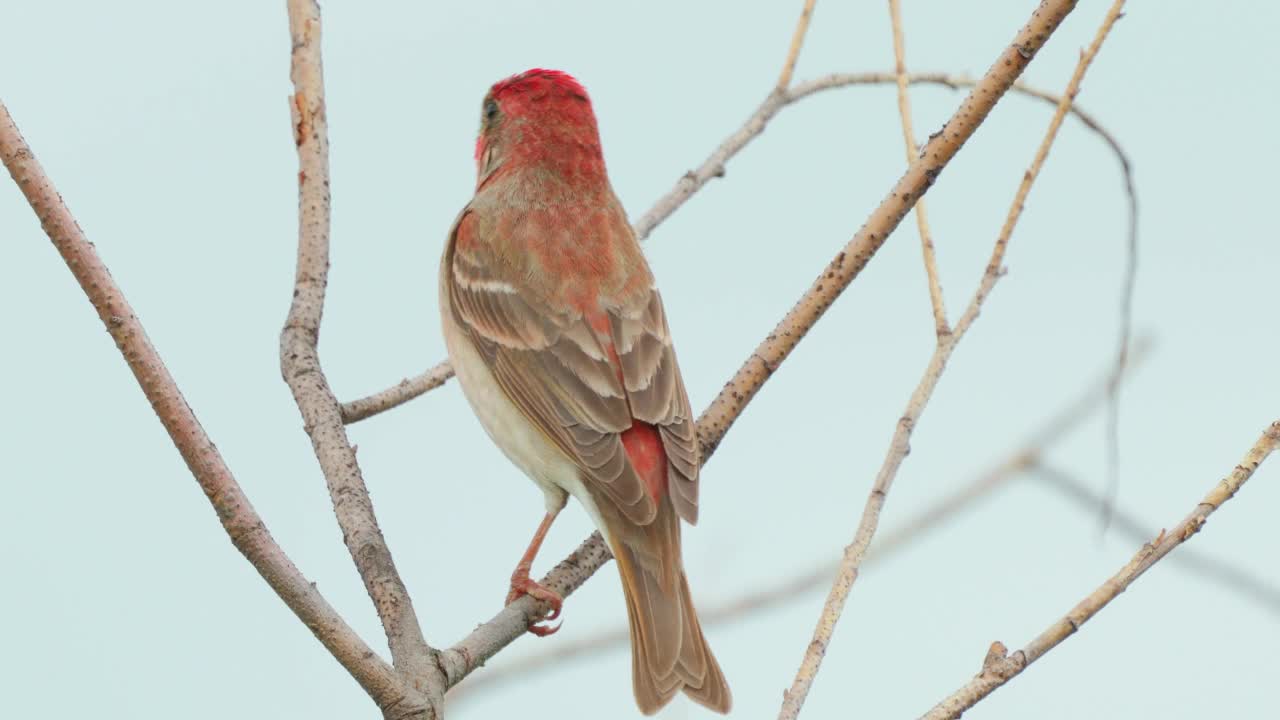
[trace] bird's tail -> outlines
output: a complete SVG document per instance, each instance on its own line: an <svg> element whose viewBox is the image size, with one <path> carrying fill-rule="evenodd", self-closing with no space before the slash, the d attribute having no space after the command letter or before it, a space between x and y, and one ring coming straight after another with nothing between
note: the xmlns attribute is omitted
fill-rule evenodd
<svg viewBox="0 0 1280 720"><path fill-rule="evenodd" d="M638 707L646 715L652 714L668 703L679 689L696 702L720 713L727 713L731 706L731 694L722 672L705 639L695 611L682 565L679 520L671 506L665 503L653 524L645 528L644 541L632 543L619 539L611 543L621 578L627 605L632 653L633 688Z"/></svg>

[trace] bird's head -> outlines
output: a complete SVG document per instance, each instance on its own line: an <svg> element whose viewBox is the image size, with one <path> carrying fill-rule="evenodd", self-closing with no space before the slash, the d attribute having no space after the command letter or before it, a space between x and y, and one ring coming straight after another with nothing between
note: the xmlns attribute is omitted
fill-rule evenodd
<svg viewBox="0 0 1280 720"><path fill-rule="evenodd" d="M604 166L595 116L586 91L576 79L561 70L531 69L495 83L486 95L482 104L481 125L475 149L479 185L498 170L511 171L530 169L555 172L566 181L596 181L604 178Z"/></svg>

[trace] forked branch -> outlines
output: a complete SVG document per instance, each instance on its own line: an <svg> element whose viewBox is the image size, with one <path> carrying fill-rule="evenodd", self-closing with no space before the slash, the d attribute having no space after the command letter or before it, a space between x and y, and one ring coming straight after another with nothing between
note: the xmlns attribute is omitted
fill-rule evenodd
<svg viewBox="0 0 1280 720"><path fill-rule="evenodd" d="M48 235L93 305L165 429L213 507L230 540L299 619L382 708L404 706L409 693L394 671L354 632L291 561L271 535L184 398L125 297L20 134L6 108L0 102L0 158L24 194Z"/></svg>
<svg viewBox="0 0 1280 720"><path fill-rule="evenodd" d="M452 370L445 365L372 397L343 406L337 402L321 370L317 347L327 279L329 219L328 156L319 42L319 10L314 0L288 0L295 90L291 103L300 163L298 263L293 301L281 338L281 370L297 402L327 482L348 547L386 631L395 667L388 666L347 626L276 545L178 391L128 305L0 105L0 155L101 316L168 432L212 503L230 537L272 587L391 717L425 717L437 715L444 691L522 633L539 610L528 597L512 605L440 657L424 640L416 615L378 527L355 456L343 426L396 405L446 381ZM864 267L1016 79L1075 3L1067 0L1044 0L1026 27L975 87L950 121L928 143L882 203L698 419L704 463L760 387ZM789 83L814 3L807 0L779 84L745 124L636 223L637 236L643 238L709 180L723 173L724 164L757 135L781 108L822 89L864 82L961 82L906 75L900 63L897 73L849 76L793 86ZM543 581L567 595L610 558L595 534ZM1060 104L1059 123L1074 91Z"/></svg>
<svg viewBox="0 0 1280 720"><path fill-rule="evenodd" d="M315 0L288 0L288 14L292 45L291 76L295 90L291 104L295 139L299 160L299 229L297 267L290 309L280 339L281 373L292 392L327 483L342 536L384 628L396 670L404 678L406 687L425 694L428 705L420 702L409 712L397 707L397 716L438 716L443 706L444 678L436 663L436 653L425 641L409 595L397 571L377 521L354 450L346 434L340 406L323 373L317 349L327 283L330 226L329 161L321 54L320 11Z"/></svg>

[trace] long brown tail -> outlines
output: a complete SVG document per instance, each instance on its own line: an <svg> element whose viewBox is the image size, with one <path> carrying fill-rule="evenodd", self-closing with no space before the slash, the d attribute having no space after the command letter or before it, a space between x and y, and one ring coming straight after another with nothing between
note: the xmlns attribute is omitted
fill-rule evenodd
<svg viewBox="0 0 1280 720"><path fill-rule="evenodd" d="M697 618L682 565L680 546L680 522L670 504L664 502L653 523L628 537L613 536L611 545L619 570L627 605L632 653L633 687L638 708L646 715L653 714L669 702L679 689L696 702L720 713L727 713L731 706L731 694L721 670L707 643Z"/></svg>

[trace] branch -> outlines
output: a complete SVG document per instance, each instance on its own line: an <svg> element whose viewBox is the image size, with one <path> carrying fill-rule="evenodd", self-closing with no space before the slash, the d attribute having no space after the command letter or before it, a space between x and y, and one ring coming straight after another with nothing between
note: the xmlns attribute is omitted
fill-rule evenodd
<svg viewBox="0 0 1280 720"><path fill-rule="evenodd" d="M795 85L785 93L772 92L761 106L695 170L687 173L632 227L642 239L668 217L711 179L724 176L726 163L762 132L770 121L781 109L820 92L854 86L897 83L896 73L870 72L832 74ZM347 423L357 422L410 401L444 384L454 374L448 361L442 361L426 372L408 379L375 394L343 405ZM1107 143L1120 161L1130 202L1131 213L1137 212L1130 163L1118 141L1090 114L1073 104L1069 111ZM944 73L916 73L907 75L908 84L940 85L954 89L975 87L979 82L966 76ZM1015 81L1012 91L1058 106L1060 96Z"/></svg>
<svg viewBox="0 0 1280 720"><path fill-rule="evenodd" d="M903 175L855 235L833 259L777 327L759 345L697 421L703 464L714 452L725 433L762 386L840 294L844 291L981 123L1075 3L1070 0L1045 0L1012 46L1006 49L940 132L931 137L918 160ZM528 596L512 603L441 657L452 686L524 632L531 620L547 609ZM541 582L566 597L609 558L598 533L593 533L576 551Z"/></svg>
<svg viewBox="0 0 1280 720"><path fill-rule="evenodd" d="M954 349L970 328L1003 269L1003 257L1030 190L1039 172L1086 71L1118 16L1123 0L1117 0L1098 32L1088 51L1083 53L1030 168L1025 172L1005 222L997 238L984 275L968 306L951 333L938 335L936 349L898 422L884 461L877 475L853 539L845 549L839 569L791 687L785 694L778 720L793 720L797 718L819 669L866 552L875 534L888 493L899 469L910 449L910 437L936 386ZM1014 54L1030 56L1035 52L1027 48L1026 42L1043 43L1056 27L1056 23L1045 29L1039 27L1041 19L1033 17L1013 45ZM1056 22L1074 7L1074 3L1065 3ZM921 157L927 157L929 149L927 145ZM1051 3L1044 2L1041 11Z"/></svg>
<svg viewBox="0 0 1280 720"><path fill-rule="evenodd" d="M1280 442L1280 420L1271 424L1232 472L1214 486L1195 508L1171 531L1163 531L1152 541L1144 545L1127 564L1021 650L1006 656L1003 644L994 643L981 672L965 685L922 716L920 720L947 720L956 718L1070 636L1127 588L1142 574L1201 529L1209 516L1238 491Z"/></svg>
<svg viewBox="0 0 1280 720"><path fill-rule="evenodd" d="M879 72L834 73L794 85L788 95L788 102L793 103L820 92L854 86L896 83L897 73ZM1131 162L1117 139L1091 114L1072 102L1068 111L1107 143L1120 162L1130 200L1131 209L1135 208L1131 167ZM952 89L973 88L979 81L965 75L939 72L908 73L906 77L908 85L938 85ZM1062 103L1062 96L1030 85L1022 81L1016 81L1011 89L1014 93L1040 100L1055 107Z"/></svg>
<svg viewBox="0 0 1280 720"><path fill-rule="evenodd" d="M210 502L231 541L281 599L381 707L394 707L406 700L406 690L394 671L352 630L280 548L234 478L212 440L207 435L151 343L139 319L21 135L4 105L0 102L0 158L40 220L44 230L72 272L116 344L161 423Z"/></svg>
<svg viewBox="0 0 1280 720"><path fill-rule="evenodd" d="M1018 477L1026 468L1038 466L1039 458L1054 444L1066 436L1093 413L1107 399L1111 380L1110 368L1105 376L1096 380L1068 405L1053 415L1017 449L1000 463L921 511L884 536L867 552L866 564L883 561ZM518 659L470 678L450 695L451 702L456 703L480 689L540 670L561 666L565 661L601 652L624 644L628 638L627 627L621 626L597 635L561 644L546 652ZM718 604L704 606L698 615L704 627L736 619L759 610L775 607L815 588L828 584L837 567L836 563L828 562L782 582ZM1124 377L1128 377L1146 357L1150 343L1141 339L1130 354Z"/></svg>
<svg viewBox="0 0 1280 720"><path fill-rule="evenodd" d="M779 78L775 86L775 92L785 92L790 86L799 55L811 20L816 0L805 0L801 15L794 30L793 35L787 56Z"/></svg>
<svg viewBox="0 0 1280 720"><path fill-rule="evenodd" d="M1120 305L1120 317L1114 366L1114 376L1118 376L1125 363L1132 330L1133 311L1138 259L1138 207L1129 160L1121 152L1120 159L1122 165L1129 205L1129 223L1127 235L1126 260L1121 290ZM1102 511L1104 530L1111 522L1119 490L1119 473L1120 455L1119 384L1118 379L1113 379L1108 408L1106 430L1107 436L1108 497Z"/></svg>
<svg viewBox="0 0 1280 720"><path fill-rule="evenodd" d="M901 14L901 0L889 0L895 59L895 70L899 111L904 138L906 157L908 165L918 156L918 150L913 126L905 59L905 45ZM937 268L935 247L928 221L926 203L922 198L914 208L922 247L922 251L935 326L935 334L940 336L950 333L948 320Z"/></svg>
<svg viewBox="0 0 1280 720"><path fill-rule="evenodd" d="M291 104L299 164L299 234L297 267L292 302L280 339L281 372L292 393L326 480L343 537L384 628L396 670L417 695L412 709L396 708L397 716L438 716L443 700L444 678L435 662L435 651L426 644L409 595L397 571L379 527L355 454L344 428L339 404L323 375L317 349L329 264L329 169L321 49L320 10L314 0L288 0L288 16L293 45L290 75L295 89Z"/></svg>
<svg viewBox="0 0 1280 720"><path fill-rule="evenodd" d="M346 424L351 424L388 410L426 393L442 385L453 376L453 369L448 361L442 361L424 373L411 378L406 378L396 385L374 394L342 404L341 409L342 421Z"/></svg>
<svg viewBox="0 0 1280 720"><path fill-rule="evenodd" d="M1280 589L1235 563L1229 558L1212 556L1187 548L1171 558L1172 563L1254 601L1266 610L1280 617ZM1083 509L1095 513L1106 513L1109 501L1106 497L1095 493L1084 483L1067 473L1038 462L1029 468L1037 479ZM1117 505L1113 512L1113 527L1137 542L1143 542L1155 533L1145 526L1132 514Z"/></svg>

